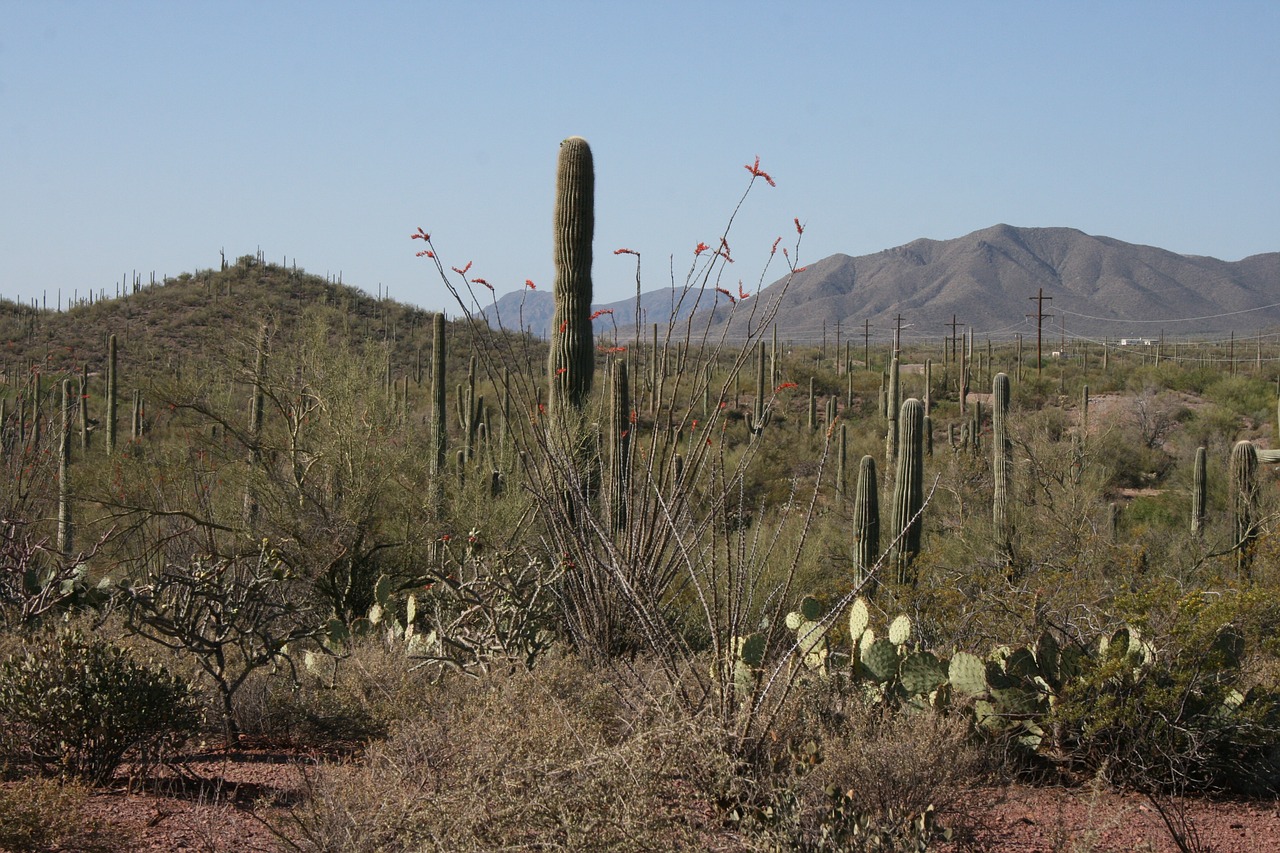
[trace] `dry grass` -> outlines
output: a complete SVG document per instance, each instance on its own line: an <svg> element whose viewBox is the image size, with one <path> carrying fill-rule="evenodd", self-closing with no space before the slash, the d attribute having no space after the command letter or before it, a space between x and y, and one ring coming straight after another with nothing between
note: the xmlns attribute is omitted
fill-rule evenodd
<svg viewBox="0 0 1280 853"><path fill-rule="evenodd" d="M416 716L397 726L389 740L372 748L360 765L328 766L311 777L307 801L292 812L292 825L281 828L301 850L346 853L394 849L502 850L507 849L574 850L715 849L711 840L719 831L714 800L733 773L728 754L713 731L686 720L662 722L636 714L625 697L571 657L549 659L535 671L498 674L475 680L459 678L422 695Z"/></svg>

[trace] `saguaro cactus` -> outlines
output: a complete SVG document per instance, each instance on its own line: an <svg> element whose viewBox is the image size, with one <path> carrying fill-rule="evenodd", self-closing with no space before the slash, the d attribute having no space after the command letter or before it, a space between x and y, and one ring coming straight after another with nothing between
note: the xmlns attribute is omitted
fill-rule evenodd
<svg viewBox="0 0 1280 853"><path fill-rule="evenodd" d="M1230 459L1230 487L1238 570L1246 572L1250 569L1252 545L1257 533L1255 520L1256 510L1258 454L1252 442L1246 440L1238 442L1233 448Z"/></svg>
<svg viewBox="0 0 1280 853"><path fill-rule="evenodd" d="M557 169L554 215L554 311L549 361L550 409L554 417L562 419L569 409L580 412L586 404L593 384L594 356L590 310L593 289L591 276L594 223L594 174L592 154L588 143L580 137L570 137L561 143Z"/></svg>
<svg viewBox="0 0 1280 853"><path fill-rule="evenodd" d="M446 323L443 313L436 313L433 318L432 372L431 379L432 418L431 439L432 452L430 470L433 481L438 488L442 483L441 477L445 466L447 443L446 419Z"/></svg>
<svg viewBox="0 0 1280 853"><path fill-rule="evenodd" d="M992 443L994 484L993 505L993 525L998 558L1006 562L1011 558L1011 528L1008 516L1008 497L1011 483L1012 447L1007 434L1007 422L1010 393L1010 379L1002 372L995 375L992 385L992 419L993 439Z"/></svg>
<svg viewBox="0 0 1280 853"><path fill-rule="evenodd" d="M70 505L70 494L69 471L71 459L72 401L71 380L64 380L62 384L61 419L58 448L58 510L57 545L59 553L66 557L70 556L73 546L72 517Z"/></svg>
<svg viewBox="0 0 1280 853"><path fill-rule="evenodd" d="M627 501L630 472L631 436L631 424L630 420L631 404L627 365L624 358L614 363L610 402L610 462L609 501L610 519L615 533L625 528L627 520Z"/></svg>
<svg viewBox="0 0 1280 853"><path fill-rule="evenodd" d="M865 584L864 593L869 596L874 594L876 585L875 577L869 577L869 573L875 565L880 552L880 521L876 467L874 457L866 455L860 460L853 515L854 547L854 559L858 584Z"/></svg>
<svg viewBox="0 0 1280 853"><path fill-rule="evenodd" d="M886 390L886 409L887 419L886 442L886 456L887 464L894 465L899 452L899 429L898 424L900 397L900 367L898 353L896 349L890 362Z"/></svg>
<svg viewBox="0 0 1280 853"><path fill-rule="evenodd" d="M116 425L117 415L117 337L114 333L109 336L106 388L106 447L108 455L113 455L116 449L117 437Z"/></svg>
<svg viewBox="0 0 1280 853"><path fill-rule="evenodd" d="M1205 446L1201 446L1196 449L1193 470L1192 507L1191 516L1191 535L1198 537L1202 535L1207 505L1207 452Z"/></svg>
<svg viewBox="0 0 1280 853"><path fill-rule="evenodd" d="M758 435L768 423L770 418L770 412L767 407L766 388L766 374L765 345L763 341L758 344L756 367L754 413L748 416L748 429L753 435Z"/></svg>
<svg viewBox="0 0 1280 853"><path fill-rule="evenodd" d="M920 400L912 398L903 402L898 419L898 454L893 501L893 534L899 537L894 552L894 561L899 583L914 583L914 573L910 566L920 549L922 523L919 515L923 506L923 426L924 408Z"/></svg>

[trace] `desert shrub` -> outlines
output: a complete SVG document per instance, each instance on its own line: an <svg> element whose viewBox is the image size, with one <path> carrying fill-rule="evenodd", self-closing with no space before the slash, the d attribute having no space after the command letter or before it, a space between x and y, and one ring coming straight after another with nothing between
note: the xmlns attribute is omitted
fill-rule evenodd
<svg viewBox="0 0 1280 853"><path fill-rule="evenodd" d="M417 700L430 686L425 669L409 656L406 642L372 634L351 639L340 656L314 651L296 654L290 665L255 671L235 697L235 712L244 734L266 737L274 741L340 747L386 737L396 723L417 713Z"/></svg>
<svg viewBox="0 0 1280 853"><path fill-rule="evenodd" d="M858 691L836 681L806 684L779 720L775 734L761 761L772 770L770 778L756 790L758 799L748 799L739 807L744 823L779 848L813 850L916 850L947 835L947 827L968 823L973 809L972 792L985 776L988 758L971 735L971 726L963 716L947 716L931 711L903 711L868 702Z"/></svg>
<svg viewBox="0 0 1280 853"><path fill-rule="evenodd" d="M400 849L492 850L497 849L592 849L633 850L702 848L715 790L731 770L715 731L687 718L672 723L657 715L638 718L618 690L571 657L551 657L532 671L493 673L474 680L458 677L421 695L416 716L396 727L388 742L373 747L362 766L325 766L311 778L306 801L293 810L291 824L278 828L306 851L365 851Z"/></svg>
<svg viewBox="0 0 1280 853"><path fill-rule="evenodd" d="M85 815L84 806L89 794L88 788L75 784L36 778L0 785L0 848L11 853L42 853L56 849L90 852L122 849L129 839L122 838L119 827L113 827L109 834L96 822Z"/></svg>
<svg viewBox="0 0 1280 853"><path fill-rule="evenodd" d="M199 720L195 705L186 686L161 667L138 663L119 647L99 639L88 639L73 631L37 636L21 655L11 657L0 666L0 740L7 754L33 763L41 770L96 785L108 782L126 755L133 751L143 770L163 757L173 744L194 730Z"/></svg>
<svg viewBox="0 0 1280 853"><path fill-rule="evenodd" d="M1160 637L1142 641L1136 631L1089 658L1079 677L1067 681L1048 718L1063 756L1070 763L1105 776L1110 781L1144 791L1275 793L1280 785L1280 694L1262 685L1249 686L1245 670L1246 634L1231 616L1241 607L1250 608L1246 595L1225 600L1201 593L1190 593L1173 599L1159 615ZM1246 622L1268 618L1254 612Z"/></svg>

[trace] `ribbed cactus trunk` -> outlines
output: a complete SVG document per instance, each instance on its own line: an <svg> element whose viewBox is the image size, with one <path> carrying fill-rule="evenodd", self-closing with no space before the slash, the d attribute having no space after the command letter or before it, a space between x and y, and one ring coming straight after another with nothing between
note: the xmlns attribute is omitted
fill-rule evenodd
<svg viewBox="0 0 1280 853"><path fill-rule="evenodd" d="M1230 459L1230 487L1238 569L1245 573L1249 572L1252 556L1252 546L1257 534L1256 518L1258 454L1255 445L1249 441L1240 441L1233 448Z"/></svg>
<svg viewBox="0 0 1280 853"><path fill-rule="evenodd" d="M619 359L614 365L610 401L610 453L609 508L612 527L615 533L625 529L628 515L628 500L631 460L632 425L630 420L631 404L628 371L625 359Z"/></svg>
<svg viewBox="0 0 1280 853"><path fill-rule="evenodd" d="M433 482L438 488L441 484L445 466L447 446L446 405L446 322L443 313L436 313L433 318L433 338L431 368L431 445L430 472Z"/></svg>
<svg viewBox="0 0 1280 853"><path fill-rule="evenodd" d="M880 521L877 474L874 457L867 455L860 460L854 503L853 520L853 545L855 569L857 573L857 582L868 596L874 595L877 580L870 573L876 564L880 549Z"/></svg>
<svg viewBox="0 0 1280 853"><path fill-rule="evenodd" d="M112 455L116 452L117 440L117 426L117 337L114 333L109 336L106 387L106 448L108 455Z"/></svg>
<svg viewBox="0 0 1280 853"><path fill-rule="evenodd" d="M896 349L890 362L886 390L886 414L887 418L886 441L886 459L888 465L895 465L899 452L899 444L900 384L900 368L898 355Z"/></svg>
<svg viewBox="0 0 1280 853"><path fill-rule="evenodd" d="M69 558L74 547L73 540L72 514L70 504L70 493L69 472L71 460L72 402L71 380L64 380L62 384L61 419L58 448L58 511L57 544L58 552L65 558Z"/></svg>
<svg viewBox="0 0 1280 853"><path fill-rule="evenodd" d="M264 395L264 382L269 331L265 324L261 330L256 354L247 433L249 445L249 455L250 481L245 493L245 515L246 525L252 530L256 525L259 507L252 479L261 462L261 437L263 425Z"/></svg>
<svg viewBox="0 0 1280 853"><path fill-rule="evenodd" d="M1195 453L1193 469L1192 504L1191 515L1191 532L1194 537L1202 537L1207 508L1207 452L1205 446L1199 446Z"/></svg>
<svg viewBox="0 0 1280 853"><path fill-rule="evenodd" d="M894 563L899 583L914 583L915 575L912 564L920 549L922 524L919 515L923 506L923 403L912 397L902 404L898 420L898 455L893 500L892 533L900 538L894 552Z"/></svg>
<svg viewBox="0 0 1280 853"><path fill-rule="evenodd" d="M993 475L994 482L993 505L993 530L996 541L997 559L1007 564L1012 558L1012 532L1008 511L1009 496L1011 484L1012 446L1008 436L1007 425L1010 397L1010 379L1002 372L995 375L992 385Z"/></svg>
<svg viewBox="0 0 1280 853"><path fill-rule="evenodd" d="M549 408L554 418L562 420L585 409L593 383L594 353L590 313L592 294L592 246L594 227L594 174L591 150L585 139L572 136L561 143L557 171L554 216L554 311L549 361Z"/></svg>
<svg viewBox="0 0 1280 853"><path fill-rule="evenodd" d="M88 370L88 364L83 364L79 382L77 411L78 415L78 426L80 437L80 444L82 453L89 449L90 439L88 404L89 395ZM0 417L0 423L3 423L3 417Z"/></svg>
<svg viewBox="0 0 1280 853"><path fill-rule="evenodd" d="M765 344L761 341L758 345L756 364L755 395L753 411L748 423L748 430L755 435L759 435L767 424L769 417L767 408Z"/></svg>

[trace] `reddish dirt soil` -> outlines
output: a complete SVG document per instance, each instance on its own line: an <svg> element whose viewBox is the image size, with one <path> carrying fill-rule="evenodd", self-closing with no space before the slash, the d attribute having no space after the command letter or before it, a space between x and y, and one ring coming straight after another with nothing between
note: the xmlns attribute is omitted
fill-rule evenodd
<svg viewBox="0 0 1280 853"><path fill-rule="evenodd" d="M263 750L246 750L227 755L204 755L185 762L186 781L164 783L144 793L126 793L123 789L98 791L88 802L89 815L109 827L111 836L121 841L121 851L217 851L221 853L269 853L288 850L267 825L288 826L288 803L299 798L305 770L313 761L303 756ZM1178 849L1155 807L1140 795L1103 790L1012 786L974 791L972 824L959 843L942 846L943 851L1006 853L1177 853ZM1280 849L1280 801L1214 801L1194 799L1169 803L1172 814L1188 817L1201 846L1187 848L1222 853L1277 853Z"/></svg>

